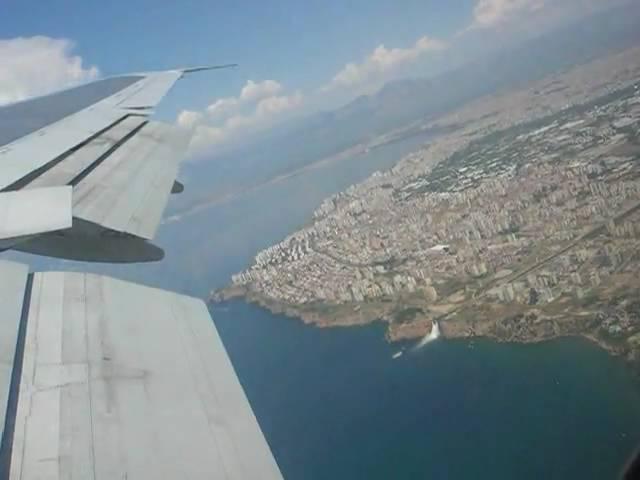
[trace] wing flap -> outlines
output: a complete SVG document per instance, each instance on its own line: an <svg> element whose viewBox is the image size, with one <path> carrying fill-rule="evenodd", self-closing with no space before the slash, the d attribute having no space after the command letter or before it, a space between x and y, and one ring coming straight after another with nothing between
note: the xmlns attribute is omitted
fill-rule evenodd
<svg viewBox="0 0 640 480"><path fill-rule="evenodd" d="M116 122L124 116L123 112L112 109L97 108L83 111L55 123L18 140L11 144L0 148L0 161L2 165L0 172L0 188L10 188L14 184L38 169L44 168L57 158Z"/></svg>
<svg viewBox="0 0 640 480"><path fill-rule="evenodd" d="M172 189L179 165L188 142L188 134L180 129L158 122L149 122L136 135L99 165L90 175L75 187L73 208L74 216L116 231L127 233L147 239L153 238Z"/></svg>
<svg viewBox="0 0 640 480"><path fill-rule="evenodd" d="M71 187L64 186L60 187L51 187L0 193L0 239L11 239L69 228L72 224L71 202L72 194Z"/></svg>
<svg viewBox="0 0 640 480"><path fill-rule="evenodd" d="M107 154L124 142L129 134L137 129L147 121L146 117L140 116L127 116L107 130L72 152L59 162L39 175L24 187L28 189L39 188L47 186L64 185L72 183L74 179L88 168L98 159Z"/></svg>
<svg viewBox="0 0 640 480"><path fill-rule="evenodd" d="M282 479L281 475L243 391L204 303L195 299L92 274L49 272L35 274L27 318L24 352L11 454L10 478L136 478L140 479L177 478Z"/></svg>

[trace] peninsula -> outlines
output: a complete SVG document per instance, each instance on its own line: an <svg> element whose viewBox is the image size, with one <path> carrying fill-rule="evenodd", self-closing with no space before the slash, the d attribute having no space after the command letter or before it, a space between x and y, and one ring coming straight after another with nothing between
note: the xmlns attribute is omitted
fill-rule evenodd
<svg viewBox="0 0 640 480"><path fill-rule="evenodd" d="M306 226L256 255L253 265L233 276L231 285L210 295L213 302L239 297L320 327L354 325L381 320L387 322L389 341L423 337L437 319L443 337L487 337L502 341L531 342L571 335L582 335L640 367L640 83L640 48L633 48L530 84L518 90L483 98L419 127L446 131L429 145L401 160L390 171L376 172L366 180L322 202Z"/></svg>

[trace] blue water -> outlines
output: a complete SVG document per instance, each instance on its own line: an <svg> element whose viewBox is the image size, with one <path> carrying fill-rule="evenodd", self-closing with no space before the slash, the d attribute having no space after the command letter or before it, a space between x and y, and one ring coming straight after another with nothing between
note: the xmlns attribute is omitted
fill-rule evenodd
<svg viewBox="0 0 640 480"><path fill-rule="evenodd" d="M432 479L459 478L526 479L555 478L612 479L634 446L640 441L640 392L624 365L586 342L574 339L535 345L507 345L478 340L472 349L467 342L438 339L416 352L391 359L400 346L383 341L383 326L330 329L316 329L241 302L231 302L211 309L218 328L283 473L286 479Z"/></svg>
<svg viewBox="0 0 640 480"><path fill-rule="evenodd" d="M466 342L441 339L413 354L408 352L394 361L391 356L403 346L386 344L382 324L363 328L315 329L240 301L212 307L213 317L261 425L286 479L312 479L575 478L598 479L613 478L635 445L640 444L640 386L623 364L593 345L576 339L561 340L538 345L502 345L478 340L472 349ZM227 283L231 274L249 265L254 254L304 224L322 199L367 176L371 171L392 165L402 155L415 148L423 139L411 139L347 161L327 165L257 191L163 227L157 241L167 252L164 261L149 265L119 266L63 262L18 254L9 255L37 268L94 271L199 296Z"/></svg>

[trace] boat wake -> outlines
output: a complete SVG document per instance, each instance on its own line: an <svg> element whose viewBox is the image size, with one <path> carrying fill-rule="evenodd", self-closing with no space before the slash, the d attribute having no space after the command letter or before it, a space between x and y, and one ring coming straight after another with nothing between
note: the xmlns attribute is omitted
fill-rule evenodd
<svg viewBox="0 0 640 480"><path fill-rule="evenodd" d="M439 325L437 321L433 321L431 330L429 334L425 335L420 341L414 348L415 351L422 348L429 343L430 343L440 337L440 332Z"/></svg>

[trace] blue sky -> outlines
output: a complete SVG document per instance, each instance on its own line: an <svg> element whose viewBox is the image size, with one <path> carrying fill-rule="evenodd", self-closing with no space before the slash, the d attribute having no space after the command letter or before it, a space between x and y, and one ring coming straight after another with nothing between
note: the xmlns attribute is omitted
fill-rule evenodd
<svg viewBox="0 0 640 480"><path fill-rule="evenodd" d="M427 32L434 36L446 36L470 21L473 1L411 0L377 2L358 0L343 2L273 0L269 2L187 0L179 2L159 2L155 0L133 0L125 2L9 0L0 17L0 31L5 38L39 35L72 40L76 45L75 51L88 63L98 66L103 74L125 73L130 71L159 69L192 64L238 62L242 68L234 73L205 78L192 86L186 107L195 108L211 101L212 95L227 96L235 94L245 79L275 78L284 85L304 89L316 86L333 75L346 63L362 57L378 45L408 45Z"/></svg>
<svg viewBox="0 0 640 480"><path fill-rule="evenodd" d="M0 54L6 66L0 65L0 100L10 101L104 75L213 63L238 62L240 69L203 74L180 83L161 107L160 116L173 119L184 110L181 124L197 129L204 145L223 142L269 126L287 117L341 104L359 94L372 92L386 81L403 76L427 75L452 65L452 59L466 59L464 52L477 52L479 46L510 42L525 25L530 29L559 14L570 18L580 6L608 3L604 0L376 0L324 1L272 0L268 2L185 0L180 2L151 0L107 1L66 1L4 0L0 20ZM32 41L33 36L42 36L46 40ZM208 110L221 98L223 102Z"/></svg>

